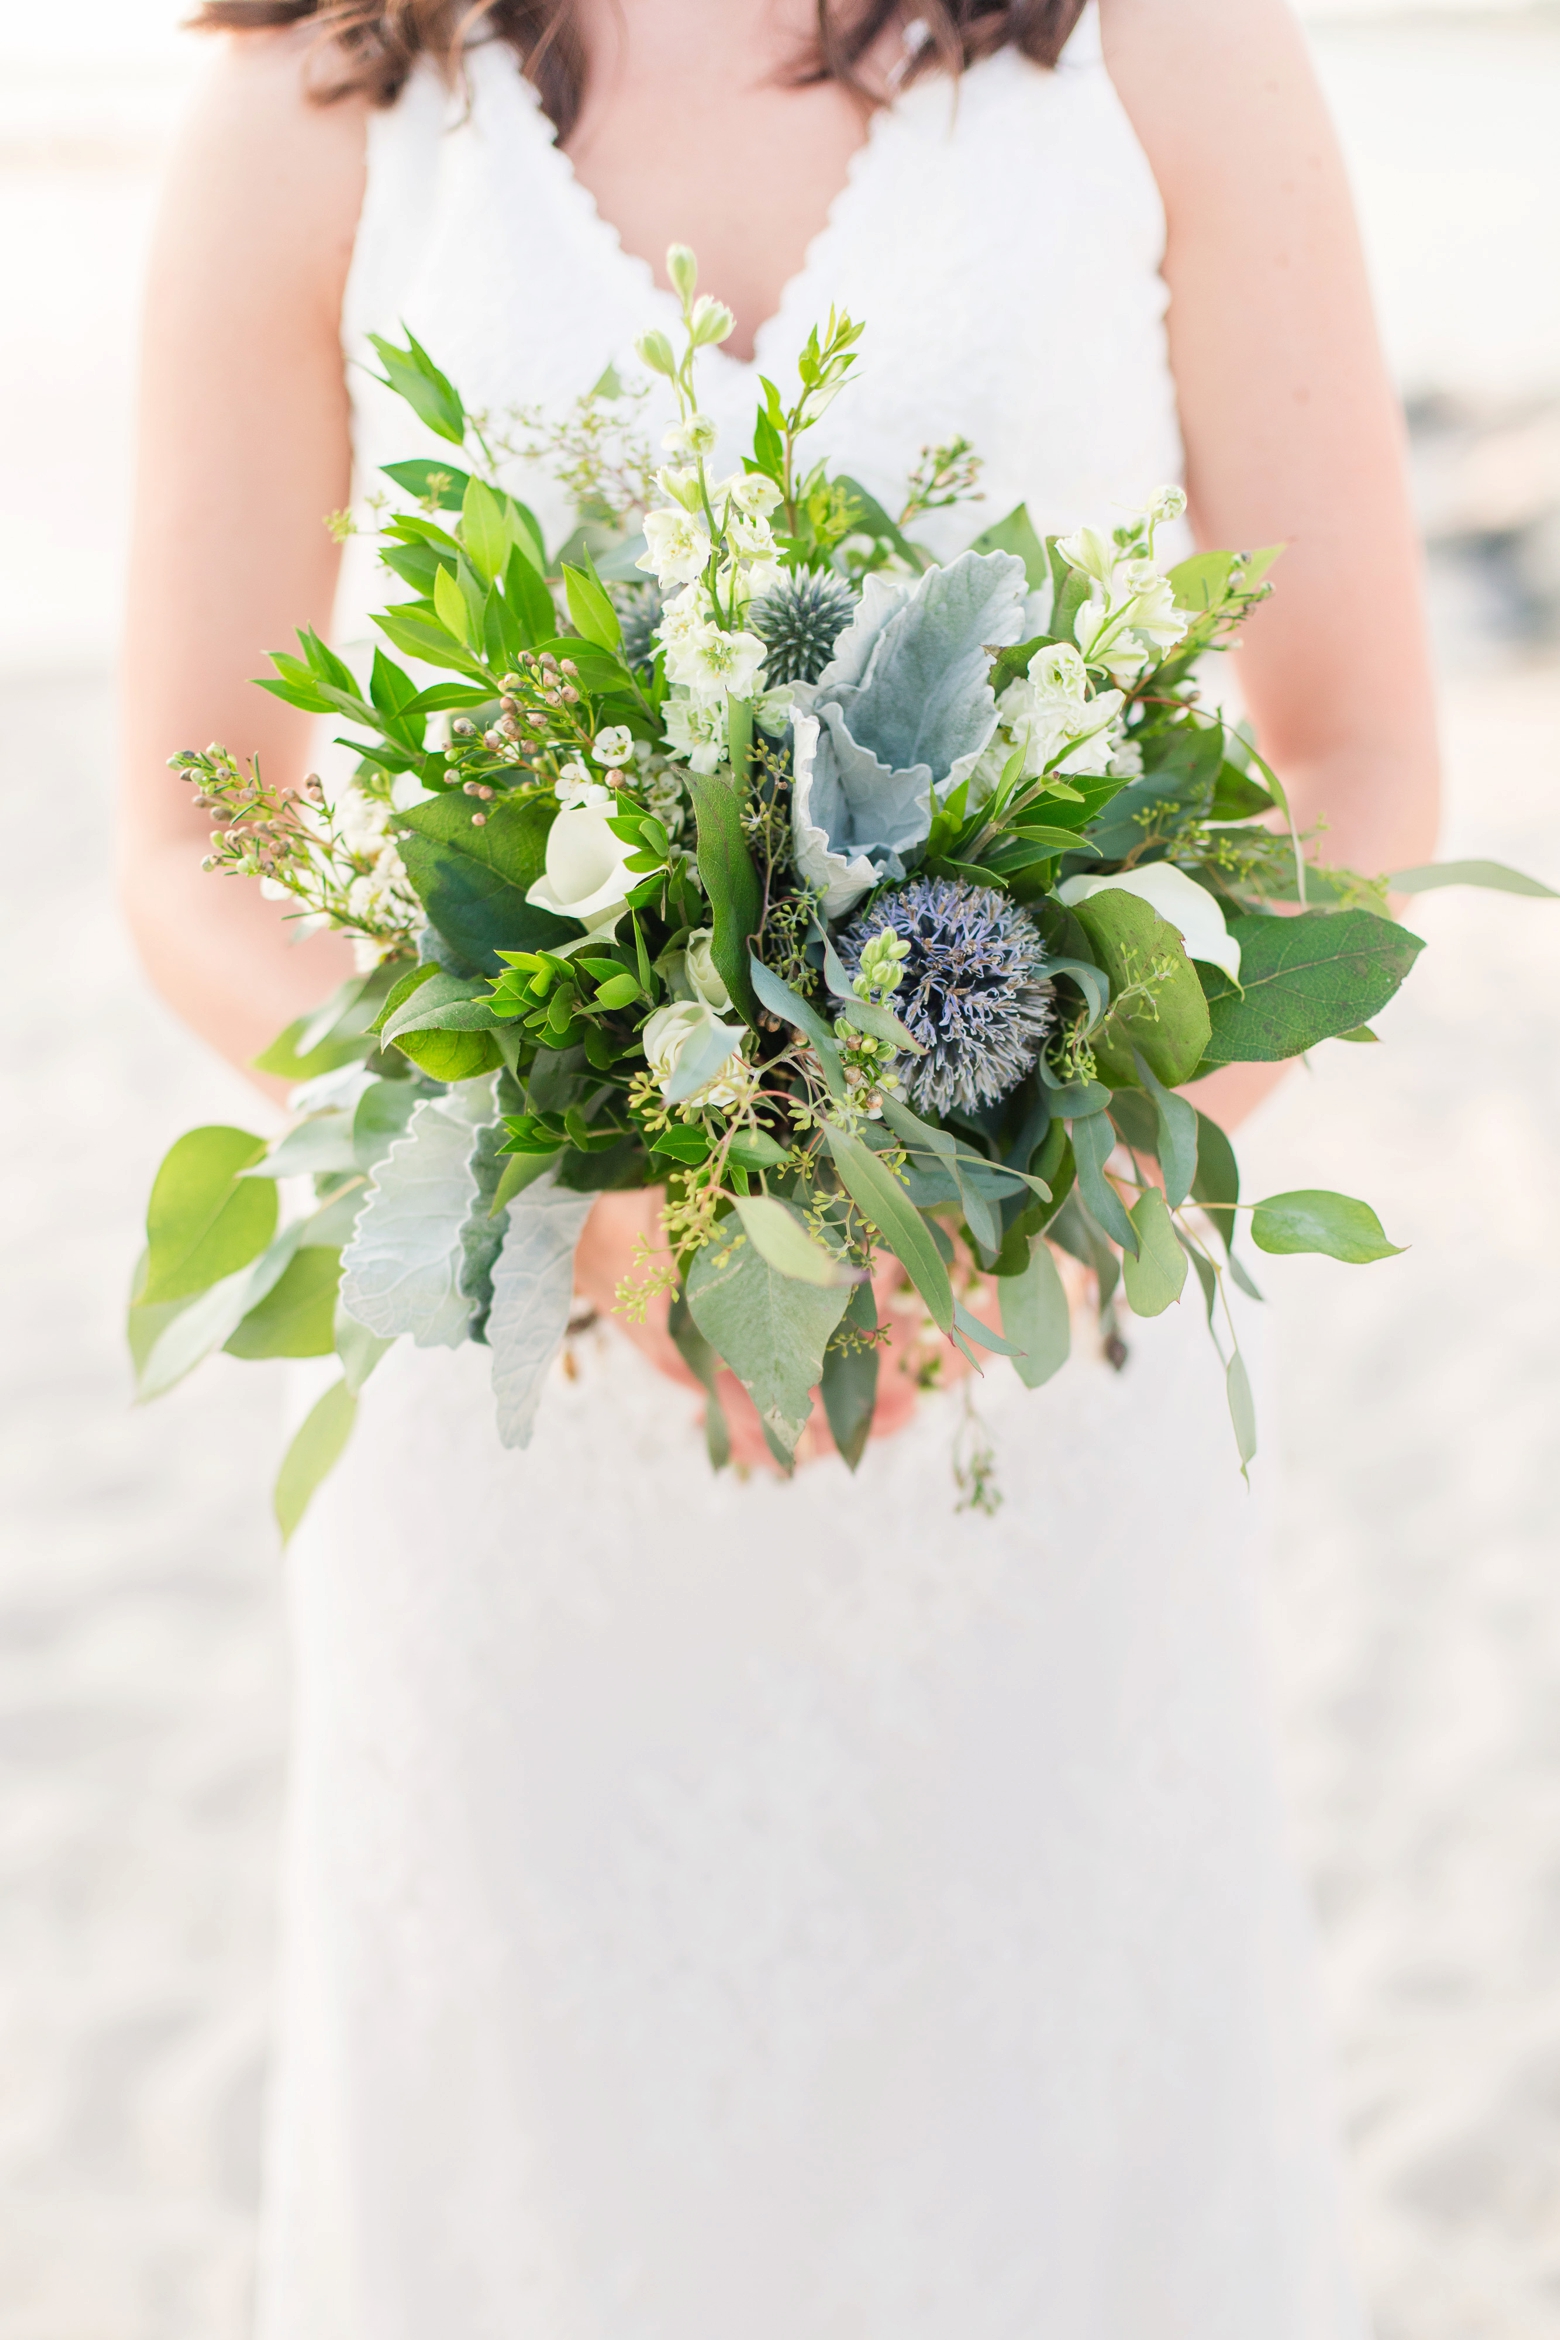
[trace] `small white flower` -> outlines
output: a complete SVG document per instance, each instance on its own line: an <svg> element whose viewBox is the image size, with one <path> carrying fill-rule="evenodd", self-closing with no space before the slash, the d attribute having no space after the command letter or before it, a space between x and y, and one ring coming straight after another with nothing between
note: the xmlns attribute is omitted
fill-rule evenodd
<svg viewBox="0 0 1560 2340"><path fill-rule="evenodd" d="M633 736L626 725L610 725L602 728L595 736L592 753L602 766L622 766L633 753Z"/></svg>
<svg viewBox="0 0 1560 2340"><path fill-rule="evenodd" d="M702 522L680 510L658 509L647 514L644 527L648 548L635 565L654 573L662 586L691 584L701 576L711 557L711 541Z"/></svg>
<svg viewBox="0 0 1560 2340"><path fill-rule="evenodd" d="M751 699L759 688L767 646L755 635L742 631L730 633L712 624L704 624L689 630L665 650L668 676L701 697L727 694L740 699Z"/></svg>
<svg viewBox="0 0 1560 2340"><path fill-rule="evenodd" d="M707 416L697 413L670 427L663 435L662 446L668 453L686 460L697 460L713 451L718 436L716 424Z"/></svg>
<svg viewBox="0 0 1560 2340"><path fill-rule="evenodd" d="M1215 898L1187 874L1168 862L1158 862L1111 876L1070 878L1057 888L1057 898L1069 907L1107 890L1125 891L1144 901L1180 934L1189 957L1220 967L1234 982L1239 980L1241 960L1240 944L1228 931L1222 912Z"/></svg>
<svg viewBox="0 0 1560 2340"><path fill-rule="evenodd" d="M735 1102L735 1091L718 1078L723 1065L739 1052L744 1035L743 1027L723 1025L710 1005L701 999L673 1002L653 1012L640 1034L647 1062L665 1097L669 1094L686 1058L691 1072L708 1072L702 1083L684 1093L683 1102L694 1095L718 1106Z"/></svg>
<svg viewBox="0 0 1560 2340"><path fill-rule="evenodd" d="M560 805L568 809L602 808L612 802L610 791L592 777L587 768L577 760L572 760L561 767L554 785L554 791Z"/></svg>
<svg viewBox="0 0 1560 2340"><path fill-rule="evenodd" d="M728 502L736 512L752 518L761 518L772 512L781 499L782 492L778 484L766 475L758 472L743 472L732 476L718 484L712 491L712 504L717 508Z"/></svg>
<svg viewBox="0 0 1560 2340"><path fill-rule="evenodd" d="M1109 583L1120 556L1119 549L1111 538L1102 531L1091 526L1084 526L1072 534L1061 538L1058 543L1058 550L1070 566L1081 571L1102 584Z"/></svg>
<svg viewBox="0 0 1560 2340"><path fill-rule="evenodd" d="M334 822L338 832L351 854L365 857L377 855L386 840L390 815L390 806L379 799L369 796L359 786L349 784L333 809Z"/></svg>
<svg viewBox="0 0 1560 2340"><path fill-rule="evenodd" d="M560 810L547 835L544 875L529 888L526 901L563 917L578 920L590 935L611 933L620 921L626 897L637 877L624 866L636 848L615 836L602 809L592 806Z"/></svg>
<svg viewBox="0 0 1560 2340"><path fill-rule="evenodd" d="M1141 777L1144 767L1143 751L1140 744L1134 740L1123 738L1115 747L1106 769L1110 777L1127 780Z"/></svg>
<svg viewBox="0 0 1560 2340"><path fill-rule="evenodd" d="M675 694L664 703L665 738L673 753L687 761L694 772L707 775L715 771L724 759L727 745L726 709L723 699L701 699Z"/></svg>
<svg viewBox="0 0 1560 2340"><path fill-rule="evenodd" d="M1185 490L1178 485L1167 485L1159 489L1152 498L1147 508L1151 519L1157 523L1171 523L1181 518L1187 510L1187 498Z"/></svg>

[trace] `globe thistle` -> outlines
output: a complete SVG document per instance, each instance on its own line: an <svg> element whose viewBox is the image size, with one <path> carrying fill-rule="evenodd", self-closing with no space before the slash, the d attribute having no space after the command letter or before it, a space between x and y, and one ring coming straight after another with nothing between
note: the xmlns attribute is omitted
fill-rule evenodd
<svg viewBox="0 0 1560 2340"><path fill-rule="evenodd" d="M627 667L648 677L653 669L657 646L656 634L663 612L662 594L654 583L618 585L610 589L610 597L622 625L621 656Z"/></svg>
<svg viewBox="0 0 1560 2340"><path fill-rule="evenodd" d="M849 585L829 572L792 572L751 607L747 624L766 643L766 677L770 687L797 682L815 683L829 662L837 639L855 613L856 597Z"/></svg>
<svg viewBox="0 0 1560 2340"><path fill-rule="evenodd" d="M903 1092L914 1106L938 1115L956 1109L969 1113L1008 1094L1034 1066L1053 1012L1043 942L1031 917L999 890L938 878L920 878L884 895L836 939L840 960L853 976L861 966L864 946L889 928L908 945L891 1006L927 1053L899 1066Z"/></svg>

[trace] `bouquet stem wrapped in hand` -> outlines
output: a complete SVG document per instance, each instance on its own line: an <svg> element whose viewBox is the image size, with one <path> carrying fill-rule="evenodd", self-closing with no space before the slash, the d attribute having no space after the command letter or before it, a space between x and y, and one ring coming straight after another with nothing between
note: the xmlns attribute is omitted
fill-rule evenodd
<svg viewBox="0 0 1560 2340"><path fill-rule="evenodd" d="M917 520L971 495L978 467L966 443L928 449L897 513L804 455L808 432L851 375L861 327L835 314L808 340L791 404L767 380L742 468L717 477L714 428L697 404L696 356L732 323L674 248L685 345L648 333L637 353L676 401L658 471L631 434L643 393L609 375L552 438L580 505L580 528L552 561L533 513L503 486L512 453L416 344L377 343L388 384L462 463L431 456L388 467L407 502L382 525L380 560L402 587L365 674L307 632L264 688L351 727L352 782L281 794L219 746L173 759L216 820L210 867L253 876L358 943L360 974L259 1060L295 1084L293 1125L276 1144L224 1127L181 1138L158 1173L130 1317L141 1394L156 1395L208 1354L339 1357L342 1373L297 1434L277 1490L284 1534L346 1439L359 1390L391 1342L488 1344L499 1438L524 1446L570 1316L575 1243L599 1192L665 1186L665 1206L618 1304L631 1315L670 1294L670 1330L707 1399L711 1460L728 1452L715 1377L725 1365L751 1396L776 1464L788 1470L816 1400L852 1469L872 1427L883 1341L872 1277L891 1254L937 1330L971 1362L996 1351L1035 1389L1066 1360L1070 1319L1056 1252L1092 1270L1103 1329L1119 1353L1116 1295L1139 1317L1167 1309L1194 1276L1224 1365L1241 1467L1256 1439L1226 1282L1253 1289L1237 1243L1366 1263L1395 1250L1366 1203L1321 1190L1244 1201L1229 1140L1182 1092L1216 1066L1293 1058L1330 1038L1362 1041L1423 947L1390 916L1387 895L1460 877L1536 894L1548 890L1487 863L1367 876L1308 863L1276 775L1199 694L1198 667L1266 594L1272 553L1203 552L1166 566L1157 539L1185 508L1175 487L1112 529L1041 538L1021 506L942 565L915 538ZM1001 1333L968 1306L976 1271L996 1279ZM279 1182L312 1180L313 1209L280 1225Z"/></svg>

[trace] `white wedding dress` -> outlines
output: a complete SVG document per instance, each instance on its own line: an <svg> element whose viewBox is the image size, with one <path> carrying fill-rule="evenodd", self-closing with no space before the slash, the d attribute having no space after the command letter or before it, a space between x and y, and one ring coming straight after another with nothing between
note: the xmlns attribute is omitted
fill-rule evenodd
<svg viewBox="0 0 1560 2340"><path fill-rule="evenodd" d="M286 1958L262 2283L264 2340L1358 2340L1313 2023L1308 1938L1274 1781L1258 1645L1259 1559L1211 1348L1194 1300L1130 1334L1120 1376L1084 1352L1037 1395L996 1363L977 1392L1005 1500L997 1517L955 1512L949 1456L963 1401L936 1397L852 1479L834 1458L779 1481L710 1477L694 1398L653 1374L610 1327L577 1342L577 1377L555 1370L529 1452L499 1449L482 1350L393 1352L367 1388L355 1440L292 1550L297 1706ZM1004 51L963 80L916 83L877 122L834 213L759 339L759 364L782 381L808 326L833 301L868 319L859 384L829 413L819 447L889 502L923 442L966 432L986 456L987 518L1024 498L1042 528L1103 516L1177 474L1180 456L1163 340L1162 219L1151 177L1104 72L1091 12L1053 76ZM570 401L670 307L577 185L507 48L473 54L468 110L423 74L371 130L369 187L344 320L350 354L405 320L476 404ZM433 445L357 373L362 470ZM708 406L734 431L750 411L757 369L717 354L705 366ZM564 506L534 478L524 485L556 539ZM983 517L951 516L949 550Z"/></svg>

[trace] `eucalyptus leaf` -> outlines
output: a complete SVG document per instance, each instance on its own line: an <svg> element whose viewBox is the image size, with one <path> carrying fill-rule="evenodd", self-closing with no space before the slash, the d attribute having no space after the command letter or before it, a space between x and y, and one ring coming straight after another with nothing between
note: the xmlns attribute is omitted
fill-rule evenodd
<svg viewBox="0 0 1560 2340"><path fill-rule="evenodd" d="M767 1433L781 1453L790 1457L811 1413L811 1390L821 1382L826 1347L849 1302L849 1288L822 1289L779 1273L749 1239L723 1245L718 1240L699 1251L687 1276L687 1304L700 1331L747 1389Z"/></svg>
<svg viewBox="0 0 1560 2340"><path fill-rule="evenodd" d="M696 1325L687 1306L685 1294L679 1288L669 1309L668 1330L685 1363L706 1391L705 1423L706 1445L711 1467L718 1472L730 1462L730 1430L717 1385L722 1361Z"/></svg>
<svg viewBox="0 0 1560 2340"><path fill-rule="evenodd" d="M1254 1401L1246 1366L1237 1347L1229 1359L1226 1369L1227 1400L1238 1449L1243 1476L1247 1476L1247 1467L1257 1452L1257 1429Z"/></svg>
<svg viewBox="0 0 1560 2340"><path fill-rule="evenodd" d="M1179 931L1136 895L1111 888L1074 905L1074 912L1111 984L1112 1011L1090 1038L1103 1079L1117 1087L1137 1079L1135 1057L1140 1052L1161 1082L1172 1089L1193 1077L1208 1047L1211 1020L1197 971L1186 954Z"/></svg>
<svg viewBox="0 0 1560 2340"><path fill-rule="evenodd" d="M1473 859L1418 866L1392 873L1386 882L1391 891L1412 895L1450 886L1465 885L1534 898L1560 899L1555 890L1540 881L1495 861Z"/></svg>
<svg viewBox="0 0 1560 2340"><path fill-rule="evenodd" d="M1069 1124L1080 1197L1107 1236L1127 1254L1135 1255L1138 1249L1138 1235L1118 1194L1105 1175L1105 1164L1115 1146L1116 1134L1106 1114L1100 1113L1076 1118Z"/></svg>
<svg viewBox="0 0 1560 2340"><path fill-rule="evenodd" d="M249 1360L277 1357L300 1358L330 1354L335 1346L335 1315L340 1272L340 1252L311 1246L297 1250L274 1285L247 1312L223 1345L227 1353Z"/></svg>
<svg viewBox="0 0 1560 2340"><path fill-rule="evenodd" d="M1157 1156L1164 1179L1166 1200L1173 1210L1186 1201L1196 1174L1198 1154L1198 1115L1191 1103L1164 1086L1139 1051L1134 1057L1140 1081L1152 1100L1157 1124Z"/></svg>
<svg viewBox="0 0 1560 2340"><path fill-rule="evenodd" d="M595 1199L592 1193L577 1193L541 1179L510 1203L508 1228L492 1276L493 1297L486 1330L493 1356L492 1377L500 1439L505 1446L521 1448L529 1444L547 1375L566 1337L572 1292L574 1251Z"/></svg>
<svg viewBox="0 0 1560 2340"><path fill-rule="evenodd" d="M930 1227L906 1194L905 1189L877 1156L857 1138L832 1123L824 1123L824 1136L840 1178L854 1201L908 1273L941 1331L951 1333L954 1325L953 1296L948 1276Z"/></svg>
<svg viewBox="0 0 1560 2340"><path fill-rule="evenodd" d="M1187 1258L1178 1240L1163 1192L1156 1186L1147 1187L1132 1208L1131 1217L1138 1240L1137 1255L1125 1254L1122 1271L1127 1301L1135 1316L1148 1317L1160 1314L1181 1297L1188 1269Z"/></svg>
<svg viewBox="0 0 1560 2340"><path fill-rule="evenodd" d="M176 1305L144 1350L136 1384L136 1402L147 1402L169 1390L208 1355L220 1348L287 1269L298 1247L301 1229L296 1223L281 1233L257 1262L250 1263L188 1301Z"/></svg>
<svg viewBox="0 0 1560 2340"><path fill-rule="evenodd" d="M998 1285L1003 1329L1018 1351L1013 1360L1018 1376L1029 1389L1038 1388L1055 1375L1068 1358L1070 1347L1070 1310L1064 1286L1051 1249L1041 1236L1032 1241L1029 1265L1020 1275L1002 1277Z"/></svg>
<svg viewBox="0 0 1560 2340"><path fill-rule="evenodd" d="M333 1384L316 1403L293 1438L280 1469L273 1494L273 1508L284 1546L290 1541L319 1486L339 1460L355 1424L357 1401L344 1379Z"/></svg>
<svg viewBox="0 0 1560 2340"><path fill-rule="evenodd" d="M757 1027L758 1013L750 971L752 937L757 933L763 909L762 893L742 827L742 800L730 779L689 775L686 782L694 803L697 833L697 866L710 903L712 926L711 956L734 1006L750 1026Z"/></svg>
<svg viewBox="0 0 1560 2340"><path fill-rule="evenodd" d="M858 1276L847 1264L828 1251L808 1233L800 1213L792 1205L771 1196L736 1197L735 1207L743 1227L754 1247L778 1273L826 1289L857 1282Z"/></svg>
<svg viewBox="0 0 1560 2340"><path fill-rule="evenodd" d="M1228 929L1241 947L1241 977L1238 987L1218 969L1204 965L1199 973L1209 1001L1211 1034L1204 1060L1206 1070L1231 1061L1284 1061L1329 1038L1366 1024L1395 994L1424 945L1419 937L1367 911L1315 912L1292 916L1237 916Z"/></svg>
<svg viewBox="0 0 1560 2340"><path fill-rule="evenodd" d="M1389 1242L1374 1211L1365 1202L1326 1190L1296 1190L1264 1199L1256 1205L1252 1221L1252 1238L1259 1248L1274 1254L1321 1253L1347 1263L1362 1264L1400 1254L1404 1247Z"/></svg>
<svg viewBox="0 0 1560 2340"><path fill-rule="evenodd" d="M769 1012L802 1033L815 1050L831 1093L841 1097L846 1087L837 1043L829 1024L805 1000L754 956L749 961L751 987L759 1003Z"/></svg>
<svg viewBox="0 0 1560 2340"><path fill-rule="evenodd" d="M350 1111L334 1110L305 1118L284 1135L263 1158L240 1175L276 1181L286 1177L327 1175L358 1166L353 1139L354 1116Z"/></svg>
<svg viewBox="0 0 1560 2340"><path fill-rule="evenodd" d="M155 1177L147 1213L148 1258L142 1300L151 1304L190 1297L229 1277L264 1252L274 1233L279 1208L273 1185L245 1180L242 1174L266 1153L266 1142L247 1131L210 1124L188 1132L170 1149Z"/></svg>
<svg viewBox="0 0 1560 2340"><path fill-rule="evenodd" d="M825 1353L821 1381L821 1392L831 1435L846 1465L854 1474L867 1447L876 1406L880 1369L880 1346L868 1337L876 1332L879 1322L874 1291L869 1279L855 1286L840 1325Z"/></svg>

